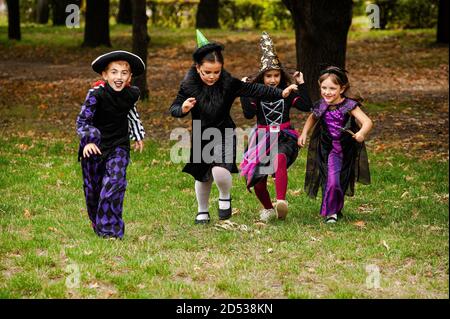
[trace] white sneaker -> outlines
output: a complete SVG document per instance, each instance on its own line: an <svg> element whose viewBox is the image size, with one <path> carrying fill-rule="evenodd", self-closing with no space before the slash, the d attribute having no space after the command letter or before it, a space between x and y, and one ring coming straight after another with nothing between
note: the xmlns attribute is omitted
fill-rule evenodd
<svg viewBox="0 0 450 319"><path fill-rule="evenodd" d="M276 217L276 213L274 209L273 208L271 209L262 209L260 212L260 220L264 222L268 222L270 220L275 218Z"/></svg>
<svg viewBox="0 0 450 319"><path fill-rule="evenodd" d="M285 200L277 200L275 207L276 214L278 218L279 219L284 220L286 217L288 213L288 202Z"/></svg>
<svg viewBox="0 0 450 319"><path fill-rule="evenodd" d="M326 223L336 223L337 221L337 214L333 214L328 216L327 216L325 220Z"/></svg>

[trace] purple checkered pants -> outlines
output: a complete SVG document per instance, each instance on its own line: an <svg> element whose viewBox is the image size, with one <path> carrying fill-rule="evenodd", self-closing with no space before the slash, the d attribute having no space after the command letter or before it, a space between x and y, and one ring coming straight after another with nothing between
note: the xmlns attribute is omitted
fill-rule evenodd
<svg viewBox="0 0 450 319"><path fill-rule="evenodd" d="M118 147L109 154L107 158L102 160L99 156L93 155L88 158L83 158L81 162L84 185L84 190L88 214L94 230L99 236L106 237L115 237L122 238L124 234L124 230L125 226L122 218L123 200L127 184L126 175L126 171L129 161L129 152L120 147Z"/></svg>

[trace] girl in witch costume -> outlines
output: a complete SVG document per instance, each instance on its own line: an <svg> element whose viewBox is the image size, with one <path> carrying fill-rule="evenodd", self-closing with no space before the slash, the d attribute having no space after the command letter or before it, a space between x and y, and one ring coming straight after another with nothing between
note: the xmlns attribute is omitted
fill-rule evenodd
<svg viewBox="0 0 450 319"><path fill-rule="evenodd" d="M197 32L197 48L193 54L194 64L187 73L180 86L179 93L169 109L173 117L183 117L190 113L192 117L192 127L190 160L182 170L195 178L195 189L198 206L198 212L194 223L201 224L208 223L210 219L209 210L209 198L211 187L214 180L219 190L219 219L224 220L231 217L231 193L232 180L231 173L237 173L236 158L236 139L234 130L236 126L230 115L230 110L234 100L238 97L245 96L260 98L275 98L279 99L283 96L288 96L295 87L283 90L254 83L245 83L234 77L223 68L224 62L222 54L223 46L216 43L210 43L198 29Z"/></svg>
<svg viewBox="0 0 450 319"><path fill-rule="evenodd" d="M315 104L312 113L308 118L298 142L301 147L305 145L308 132L316 124L309 143L305 181L305 191L310 197L315 198L320 185L322 189L322 203L320 213L327 223L334 223L341 217L344 204L344 195L353 196L355 180L365 184L370 184L370 176L367 153L364 142L365 138L373 126L372 122L361 109L359 101L348 97L348 90L350 86L345 70L335 66L331 66L321 71L319 81L320 89L322 98Z"/></svg>
<svg viewBox="0 0 450 319"><path fill-rule="evenodd" d="M81 162L85 196L88 213L93 228L96 234L102 237L123 239L125 226L122 217L123 200L127 184L126 171L129 162L130 138L136 140L135 149L142 151L144 145L142 140L145 133L135 107L140 95L139 88L130 85L132 75L138 76L145 71L145 64L138 56L126 51L114 51L100 56L92 62L92 69L103 76L104 81L100 81L89 91L76 121L77 132L80 138L78 158Z"/></svg>
<svg viewBox="0 0 450 319"><path fill-rule="evenodd" d="M258 99L243 97L241 102L245 117L250 119L257 115L257 125L250 135L249 144L241 164L241 175L245 176L248 190L254 186L255 194L264 207L260 212L260 219L265 222L276 216L280 219L284 219L288 212L288 205L286 198L288 179L287 170L294 162L298 155L298 134L291 124L289 114L292 107L308 113L312 107L312 103L307 92L302 73L296 71L293 76L298 87L298 91L291 93L287 98L279 99ZM289 86L293 79L282 66L275 52L272 40L267 33L263 32L260 42L262 54L260 71L253 81L255 83L262 83L269 86L283 89ZM276 168L274 175L277 202L274 209L267 187L267 179L273 172L275 168L269 169L268 164L260 159L264 156L272 157ZM261 150L268 152L261 155ZM274 148L274 141L278 147ZM242 80L247 81L248 77Z"/></svg>

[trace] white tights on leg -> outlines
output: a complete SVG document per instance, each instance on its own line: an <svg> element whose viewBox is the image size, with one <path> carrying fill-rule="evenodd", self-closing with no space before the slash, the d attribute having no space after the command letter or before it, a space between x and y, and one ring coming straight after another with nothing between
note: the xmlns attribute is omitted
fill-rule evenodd
<svg viewBox="0 0 450 319"><path fill-rule="evenodd" d="M209 210L209 199L212 183L212 179L209 181L205 182L195 181L195 189L198 206L198 212L208 212ZM209 218L207 214L202 214L197 216L197 220L207 219Z"/></svg>
<svg viewBox="0 0 450 319"><path fill-rule="evenodd" d="M216 166L212 168L212 172L213 178L217 186L219 191L219 199L230 199L230 193L232 185L232 177L230 172L226 169L222 167ZM219 209L230 209L230 201L219 201Z"/></svg>

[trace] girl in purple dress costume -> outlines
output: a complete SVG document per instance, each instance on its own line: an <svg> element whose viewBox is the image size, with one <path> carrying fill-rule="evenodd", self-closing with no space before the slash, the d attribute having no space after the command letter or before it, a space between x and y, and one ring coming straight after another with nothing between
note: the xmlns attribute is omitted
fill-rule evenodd
<svg viewBox="0 0 450 319"><path fill-rule="evenodd" d="M322 98L314 105L312 113L307 120L298 142L301 147L305 145L308 133L315 124L308 149L307 164L305 179L305 191L310 197L315 198L319 187L322 187L322 202L320 214L324 217L327 223L335 223L341 215L344 204L344 195L354 196L354 185L356 181L366 184L370 184L370 175L367 154L364 142L373 125L368 116L361 110L359 101L349 98L347 93L350 86L345 70L331 65L321 72L319 83Z"/></svg>

